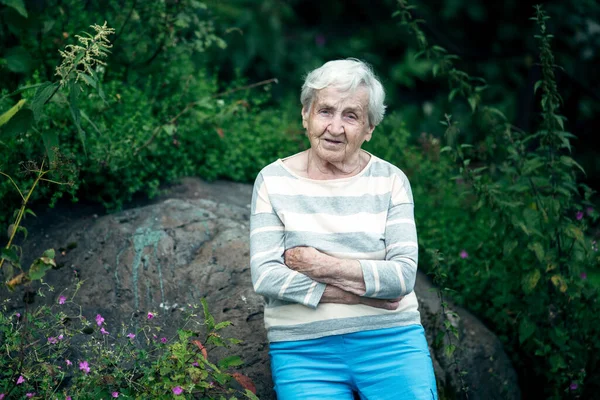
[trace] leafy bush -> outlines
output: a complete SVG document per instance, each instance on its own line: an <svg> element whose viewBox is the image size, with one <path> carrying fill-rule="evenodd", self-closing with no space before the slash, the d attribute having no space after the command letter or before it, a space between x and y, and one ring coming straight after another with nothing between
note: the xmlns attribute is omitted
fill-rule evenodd
<svg viewBox="0 0 600 400"><path fill-rule="evenodd" d="M22 313L8 312L6 298L0 309L0 337L3 343L0 361L0 398L63 398L90 399L107 398L140 399L170 399L176 397L202 399L233 399L240 398L257 399L253 385L248 378L238 373L227 372L242 363L238 356L227 356L215 361L213 349L239 344L240 340L222 337L222 332L230 323L226 321L216 323L209 311L204 299L200 305L189 305L181 309L182 317L176 337L166 337L157 322L162 316L152 311L147 312L135 326L108 326L102 315L84 316L75 302L76 295L83 282L79 281L70 296L64 289L53 306L42 306ZM37 295L50 295L54 288L42 286ZM204 316L200 319L198 314L200 307Z"/></svg>
<svg viewBox="0 0 600 400"><path fill-rule="evenodd" d="M474 145L460 143L462 133L457 122L448 115L443 122L446 127L445 138L448 145L440 149L438 139L425 137L425 155L420 170L427 178L417 178L424 186L415 191L415 197L423 193L422 215L417 214L417 221L423 221L420 241L424 250L441 249L444 254L443 273L456 299L484 318L503 341L520 373L525 398L543 389L545 398L590 397L596 391L600 376L597 338L600 332L590 321L599 313L598 288L587 281L587 274L598 273L599 254L589 227L597 221L598 215L591 202L592 190L577 182L577 171L582 170L570 156L572 135L564 130L564 118L557 113L560 102L553 70L555 65L546 26L547 16L539 6L534 17L540 32L536 37L539 42L542 77L533 90L539 90L542 115L540 128L531 134L516 129L498 109L483 105L485 82L457 68L455 57L439 46L430 45L420 27L423 22L412 18L413 7L401 0L398 15L419 41L422 54L434 62L434 72L448 79L451 98L463 98L472 110L474 123L483 124L489 133L485 141ZM444 160L436 161L444 153L451 155ZM444 171L459 174L451 179Z"/></svg>

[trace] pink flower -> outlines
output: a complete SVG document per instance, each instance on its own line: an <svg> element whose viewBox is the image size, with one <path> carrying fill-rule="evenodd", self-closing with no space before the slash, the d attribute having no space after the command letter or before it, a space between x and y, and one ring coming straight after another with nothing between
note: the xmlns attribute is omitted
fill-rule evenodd
<svg viewBox="0 0 600 400"><path fill-rule="evenodd" d="M116 392L112 392L112 396L113 398L117 398L119 397L119 393L115 391Z"/></svg>
<svg viewBox="0 0 600 400"><path fill-rule="evenodd" d="M104 322L105 321L103 317L99 314L97 314L96 318L96 322L98 326L101 326Z"/></svg>
<svg viewBox="0 0 600 400"><path fill-rule="evenodd" d="M25 378L21 375L20 375L16 382L17 385L21 384L25 382Z"/></svg>
<svg viewBox="0 0 600 400"><path fill-rule="evenodd" d="M191 364L195 367L199 367L199 365L197 361L196 361Z"/></svg>
<svg viewBox="0 0 600 400"><path fill-rule="evenodd" d="M595 210L591 207L587 207L586 209L586 213L589 215L591 215L593 212Z"/></svg>
<svg viewBox="0 0 600 400"><path fill-rule="evenodd" d="M576 214L576 218L577 220L581 220L582 219L584 215L582 211L578 211Z"/></svg>
<svg viewBox="0 0 600 400"><path fill-rule="evenodd" d="M107 332L103 326L100 330L101 334L106 335L110 334L109 333L108 330Z"/></svg>
<svg viewBox="0 0 600 400"><path fill-rule="evenodd" d="M166 343L167 343L167 338L165 337L163 337L160 339L163 344Z"/></svg>
<svg viewBox="0 0 600 400"><path fill-rule="evenodd" d="M465 259L469 257L469 256L466 250L464 250L464 249L460 251L459 256L463 259Z"/></svg>
<svg viewBox="0 0 600 400"><path fill-rule="evenodd" d="M153 318L154 318L154 314L152 312L148 312L147 317L149 320Z"/></svg>
<svg viewBox="0 0 600 400"><path fill-rule="evenodd" d="M64 400L72 400L71 396L66 396L66 399Z"/></svg>
<svg viewBox="0 0 600 400"><path fill-rule="evenodd" d="M575 382L572 382L569 387L571 391L572 390L577 390L578 386L579 385Z"/></svg>
<svg viewBox="0 0 600 400"><path fill-rule="evenodd" d="M28 398L32 398L35 394L36 393L26 393L26 397Z"/></svg>
<svg viewBox="0 0 600 400"><path fill-rule="evenodd" d="M66 299L66 297L64 296L60 296L59 298L59 302L57 302L61 305L65 303Z"/></svg>
<svg viewBox="0 0 600 400"><path fill-rule="evenodd" d="M70 360L66 359L65 361L67 366L71 366L72 364L72 362Z"/></svg>
<svg viewBox="0 0 600 400"><path fill-rule="evenodd" d="M59 340L63 340L64 337L63 334L61 334L56 338Z"/></svg>
<svg viewBox="0 0 600 400"><path fill-rule="evenodd" d="M87 361L83 361L79 363L79 369L83 371L87 374L90 372L90 368L88 363Z"/></svg>
<svg viewBox="0 0 600 400"><path fill-rule="evenodd" d="M126 335L128 338L133 339L137 336L136 335L132 333L130 333Z"/></svg>
<svg viewBox="0 0 600 400"><path fill-rule="evenodd" d="M21 316L21 314L19 313L17 313L15 314L17 318L20 318Z"/></svg>
<svg viewBox="0 0 600 400"><path fill-rule="evenodd" d="M4 400L5 396L5 394L4 393L0 393L0 400Z"/></svg>
<svg viewBox="0 0 600 400"><path fill-rule="evenodd" d="M176 395L181 395L183 391L183 389L179 386L175 386L177 387L172 388L173 393Z"/></svg>
<svg viewBox="0 0 600 400"><path fill-rule="evenodd" d="M587 278L587 274L584 272L583 271L580 275L580 277L582 280L586 280Z"/></svg>
<svg viewBox="0 0 600 400"><path fill-rule="evenodd" d="M57 338L53 337L48 337L48 343L53 344L57 344L58 342Z"/></svg>

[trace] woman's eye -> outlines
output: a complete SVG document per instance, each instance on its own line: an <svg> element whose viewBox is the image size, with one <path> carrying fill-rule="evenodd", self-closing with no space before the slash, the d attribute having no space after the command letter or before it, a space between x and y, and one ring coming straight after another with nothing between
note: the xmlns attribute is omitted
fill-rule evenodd
<svg viewBox="0 0 600 400"><path fill-rule="evenodd" d="M357 119L357 116L354 114L348 114L346 117L350 119L355 120Z"/></svg>
<svg viewBox="0 0 600 400"><path fill-rule="evenodd" d="M326 109L322 109L324 110L320 110L319 113L322 114L326 115L330 114L330 111Z"/></svg>

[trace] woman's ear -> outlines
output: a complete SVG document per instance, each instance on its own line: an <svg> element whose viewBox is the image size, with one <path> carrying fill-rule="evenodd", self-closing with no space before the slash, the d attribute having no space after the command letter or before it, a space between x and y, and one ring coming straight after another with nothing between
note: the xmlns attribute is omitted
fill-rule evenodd
<svg viewBox="0 0 600 400"><path fill-rule="evenodd" d="M304 106L301 111L302 120L302 124L305 129L308 129L308 116L309 110L307 110Z"/></svg>
<svg viewBox="0 0 600 400"><path fill-rule="evenodd" d="M365 136L365 141L368 142L371 140L373 131L374 131L375 127L375 126L370 125L369 128L368 132Z"/></svg>

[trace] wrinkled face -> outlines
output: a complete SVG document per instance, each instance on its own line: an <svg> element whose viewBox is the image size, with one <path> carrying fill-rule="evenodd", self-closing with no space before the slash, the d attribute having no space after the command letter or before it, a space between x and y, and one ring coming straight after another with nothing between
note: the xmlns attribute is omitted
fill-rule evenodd
<svg viewBox="0 0 600 400"><path fill-rule="evenodd" d="M368 92L366 88L360 87L353 92L342 92L334 87L328 87L318 91L313 102L310 110L303 108L302 113L303 125L307 132L312 149L318 157L327 162L336 163L355 160L363 143L370 140L374 127L369 125L368 116Z"/></svg>

